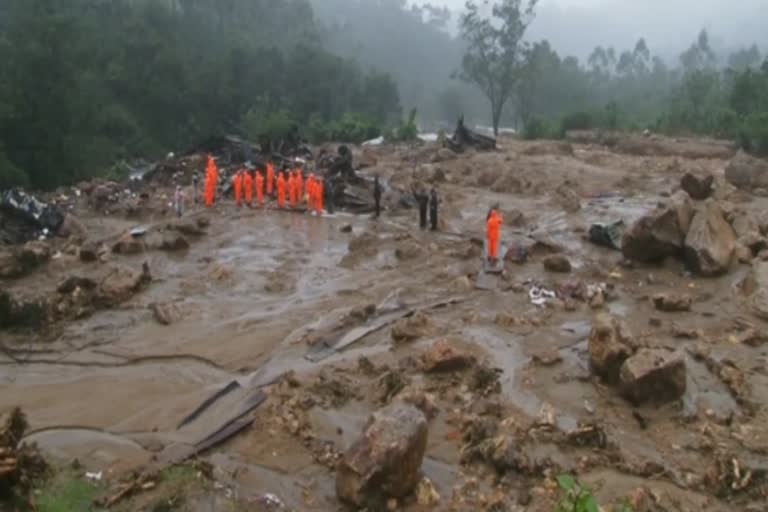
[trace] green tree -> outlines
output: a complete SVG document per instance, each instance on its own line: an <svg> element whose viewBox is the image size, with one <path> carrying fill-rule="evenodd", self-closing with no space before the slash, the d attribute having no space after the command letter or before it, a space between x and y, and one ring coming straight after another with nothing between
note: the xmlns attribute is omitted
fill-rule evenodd
<svg viewBox="0 0 768 512"><path fill-rule="evenodd" d="M534 15L534 11L537 0L501 0L493 4L490 18L483 16L477 4L473 0L468 0L460 22L461 34L467 45L467 49L462 61L460 76L463 80L479 88L490 103L493 132L498 135L498 129L505 105L512 95L523 65L526 45L522 39Z"/></svg>

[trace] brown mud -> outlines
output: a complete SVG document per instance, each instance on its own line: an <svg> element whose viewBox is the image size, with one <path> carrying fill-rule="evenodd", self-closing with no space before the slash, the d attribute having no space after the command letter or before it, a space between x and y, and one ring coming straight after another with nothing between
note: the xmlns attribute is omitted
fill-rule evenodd
<svg viewBox="0 0 768 512"><path fill-rule="evenodd" d="M416 180L436 184L442 198L443 232L419 232L416 210L392 208L378 220L339 212L322 218L272 210L237 209L228 197L212 212L195 208L187 216L207 218L211 224L180 253L144 248L137 254L107 254L104 262L84 262L58 241L58 256L26 276L1 283L16 298L50 296L66 276L98 277L117 264L139 270L146 261L153 281L120 303L34 331L0 331L0 412L20 405L31 424L27 437L53 458L72 460L115 479L137 468L172 462L242 410L252 426L204 454L219 481L245 503L260 503L270 493L292 510L340 510L334 489L336 461L358 436L371 413L401 395L430 410L429 439L422 470L440 496L437 510L551 510L557 492L552 477L566 471L594 487L601 503L611 504L642 490L657 510L765 510L768 451L766 344L738 342L744 329L765 330L765 322L750 313L736 285L750 268L739 264L722 277L696 278L676 259L654 266L625 263L621 254L585 241L591 223L633 222L675 192L686 171L714 175L716 197L751 213L765 211L768 200L737 192L725 182L723 148L698 141L693 152L666 142L663 157L580 141L550 145L501 139L498 152L460 154L434 164L437 146L372 148L376 165L361 172L402 186ZM686 392L679 401L633 405L591 373L587 340L597 315L607 313L625 322L640 347L682 350L687 362ZM498 202L503 212L522 212L502 229L504 247L528 246L527 263L506 263L506 273L485 290L473 285L482 268L476 238L482 239L487 210ZM103 215L78 202L73 209L92 239L111 246L137 220ZM443 338L471 359L450 371L425 372L424 353ZM552 299L537 307L528 294L533 285L553 290L595 286L605 291L605 303L581 297ZM674 293L690 295L691 307L672 312L656 310L654 296ZM542 260L554 251L568 258L571 273L547 272ZM328 349L353 329L378 323L341 351ZM154 226L173 220L157 206L139 223ZM173 319L165 325L156 319L156 304L173 304ZM415 495L397 504L399 510L423 510ZM253 409L248 405L258 390L266 391L267 401ZM458 300L428 308L450 297ZM305 357L322 349L322 357Z"/></svg>

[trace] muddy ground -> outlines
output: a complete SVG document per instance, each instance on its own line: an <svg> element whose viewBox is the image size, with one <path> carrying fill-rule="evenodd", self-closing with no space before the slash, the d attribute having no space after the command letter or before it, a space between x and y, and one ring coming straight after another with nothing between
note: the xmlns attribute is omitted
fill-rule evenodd
<svg viewBox="0 0 768 512"><path fill-rule="evenodd" d="M766 345L739 343L735 336L747 323L762 332L766 324L749 313L734 286L750 268L739 264L721 278L697 278L675 259L658 266L625 264L622 254L584 240L591 223L624 220L628 225L675 191L685 171L714 174L717 198L755 212L765 211L768 199L735 191L722 177L728 160L703 142L668 143L664 156L637 156L591 143L527 143L504 138L498 152L451 154L434 146L369 148L364 151L374 165L360 172L406 189L414 179L437 186L442 199L442 232L420 232L415 210L396 207L395 192L384 199L391 207L379 220L342 213L319 218L286 211L237 209L229 197L209 212L195 206L185 215L210 221L204 235L189 237L190 248L175 253L143 247L138 254L110 254L95 262L82 262L64 241L53 242L57 257L26 276L1 283L15 297L48 296L66 276L100 276L117 263L137 270L147 261L153 281L116 307L99 308L40 330L0 332L0 410L21 406L32 428L26 439L37 443L49 457L66 462L76 459L87 471L103 471L107 481L116 481L138 468L170 463L241 410L249 428L200 455L212 465L217 491L207 500L195 501L194 510L219 510L218 499L269 509L271 494L291 510L342 510L335 494L334 463L358 436L370 413L404 392L419 394L434 405L423 471L440 495L435 510L551 510L557 497L553 476L568 472L592 486L605 508L628 497L651 510L766 510L765 475L768 465ZM587 340L595 318L606 313L625 321L639 345L683 350L687 366L687 389L681 401L634 406L590 372ZM505 275L491 280L491 289L476 288L486 213L494 202L504 211L503 246L531 248L527 263L506 263ZM173 215L163 206L172 189L151 189L157 208L139 220L93 210L85 197L72 206L92 239L109 243L137 224L163 226ZM423 353L438 339L447 339L475 357L468 369L428 374L420 362ZM578 298L533 305L528 292L535 284L552 290L579 283L604 286L605 305ZM657 312L650 298L660 292L684 292L694 299L689 312ZM327 349L352 329L381 321L383 326L340 351ZM574 269L568 274L548 272L541 261L552 251L568 257ZM478 445L506 435L516 454L513 461ZM158 323L151 305L172 307L171 325ZM398 510L427 510L412 496L395 504ZM179 426L202 402L223 389L219 399ZM248 407L261 390L267 399L256 408ZM427 307L408 320L399 317L421 307Z"/></svg>

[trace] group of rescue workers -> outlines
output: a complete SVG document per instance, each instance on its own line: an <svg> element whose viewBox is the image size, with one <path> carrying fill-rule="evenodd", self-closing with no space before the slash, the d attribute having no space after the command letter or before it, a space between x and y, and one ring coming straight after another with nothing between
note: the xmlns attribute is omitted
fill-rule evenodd
<svg viewBox="0 0 768 512"><path fill-rule="evenodd" d="M302 168L276 170L273 162L268 162L264 175L259 169L254 172L244 168L237 171L233 178L234 199L238 207L246 205L250 207L256 205L263 207L265 203L265 197L276 197L278 208L284 208L288 206L295 208L305 201L309 210L320 216L324 209L324 180L311 173L305 181ZM204 201L207 208L213 207L216 200L216 192L218 184L218 169L213 158L209 155L204 184Z"/></svg>
<svg viewBox="0 0 768 512"><path fill-rule="evenodd" d="M265 206L265 197L276 197L278 208L296 208L305 201L308 210L319 216L323 214L325 188L323 179L310 174L305 181L303 170L300 166L293 169L285 168L277 172L273 163L268 161L264 175L259 169L254 172L247 169L238 169L233 178L234 198L237 206ZM434 231L438 230L438 205L440 201L434 188L428 193L422 189L412 191L419 206L420 228L427 229L427 210L429 210L430 229ZM499 258L500 233L503 220L501 213L494 207L488 213L486 224L487 246L487 257L489 262L495 265ZM203 193L204 203L207 208L214 207L219 177L218 169L212 156L208 156ZM382 189L377 175L374 182L375 217L379 218ZM181 204L184 200L177 186L177 214L181 216ZM195 181L195 195L197 186Z"/></svg>

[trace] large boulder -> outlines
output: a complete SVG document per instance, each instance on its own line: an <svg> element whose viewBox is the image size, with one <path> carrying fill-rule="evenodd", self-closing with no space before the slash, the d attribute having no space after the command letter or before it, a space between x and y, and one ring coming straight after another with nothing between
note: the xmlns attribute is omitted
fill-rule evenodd
<svg viewBox="0 0 768 512"><path fill-rule="evenodd" d="M589 337L588 346L591 367L595 373L609 383L618 383L620 370L624 362L633 354L635 346L632 335L625 323L615 318L605 315L601 315L595 320Z"/></svg>
<svg viewBox="0 0 768 512"><path fill-rule="evenodd" d="M96 297L99 306L109 307L114 306L128 299L137 292L138 292L143 285L151 280L146 264L141 272L132 268L124 266L116 266L103 278L98 287Z"/></svg>
<svg viewBox="0 0 768 512"><path fill-rule="evenodd" d="M745 190L751 190L759 188L768 188L768 161L752 157L743 151L739 151L735 157L730 161L725 171L725 177L727 181L738 188Z"/></svg>
<svg viewBox="0 0 768 512"><path fill-rule="evenodd" d="M693 200L706 200L712 193L712 187L714 180L713 175L708 175L701 177L689 172L688 172L681 178L681 187Z"/></svg>
<svg viewBox="0 0 768 512"><path fill-rule="evenodd" d="M625 230L622 240L622 252L626 258L642 262L658 262L669 256L677 256L682 254L685 237L689 229L693 212L693 206L687 193L681 191L671 197L668 204L642 217L627 230Z"/></svg>
<svg viewBox="0 0 768 512"><path fill-rule="evenodd" d="M685 255L687 263L693 272L706 276L715 276L727 272L732 260L736 243L736 236L732 228L725 219L719 205L713 199L709 199L695 215L685 240Z"/></svg>
<svg viewBox="0 0 768 512"><path fill-rule="evenodd" d="M344 502L361 508L375 498L399 498L410 494L416 487L420 479L420 470L427 444L428 434L428 426L427 419L422 411L411 405L396 402L372 414L361 436L344 455L337 468L336 481L336 492L339 499Z"/></svg>
<svg viewBox="0 0 768 512"><path fill-rule="evenodd" d="M768 262L764 261L755 261L750 271L741 283L740 286L743 292L747 297L750 310L753 314L762 319L768 321Z"/></svg>
<svg viewBox="0 0 768 512"><path fill-rule="evenodd" d="M620 370L620 380L621 394L636 404L648 401L662 402L676 400L684 394L686 389L686 369L685 358L682 352L672 352L661 349L642 349L625 361Z"/></svg>

